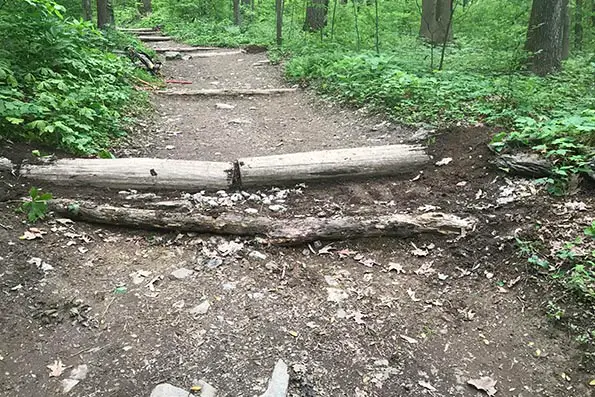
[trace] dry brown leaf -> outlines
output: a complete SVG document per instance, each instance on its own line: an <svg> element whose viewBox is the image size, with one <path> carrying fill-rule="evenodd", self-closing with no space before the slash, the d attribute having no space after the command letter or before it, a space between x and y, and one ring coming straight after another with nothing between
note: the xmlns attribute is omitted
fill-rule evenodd
<svg viewBox="0 0 595 397"><path fill-rule="evenodd" d="M483 377L476 379L470 379L467 383L472 386L479 390L486 392L490 397L495 395L497 391L495 387L497 381L489 377Z"/></svg>
<svg viewBox="0 0 595 397"><path fill-rule="evenodd" d="M63 365L62 361L60 359L56 359L53 364L47 365L48 370L49 368L50 370L49 377L57 377L61 376L64 371L67 367Z"/></svg>

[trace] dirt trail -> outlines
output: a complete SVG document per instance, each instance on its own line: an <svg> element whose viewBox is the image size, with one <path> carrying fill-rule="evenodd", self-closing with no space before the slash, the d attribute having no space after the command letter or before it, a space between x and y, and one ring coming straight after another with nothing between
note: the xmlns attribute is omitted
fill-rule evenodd
<svg viewBox="0 0 595 397"><path fill-rule="evenodd" d="M216 203L218 210L243 212L248 207L273 217L426 211L431 208L479 218L479 228L462 239L423 237L413 240L375 239L291 248L266 247L251 239L153 233L50 220L37 226L47 233L40 240L18 240L26 227L8 202L0 213L0 396L60 396L70 367L61 376L49 378L46 366L59 359L67 366L88 365L88 374L67 395L72 396L148 396L155 385L164 381L186 389L201 378L218 388L221 396L257 396L263 393L275 362L282 358L291 368L290 396L485 396L466 382L486 375L496 380L497 396L587 396L593 368L582 367L579 349L571 337L551 327L543 313L544 288L529 276L524 259L515 256L514 234L546 216L557 222L577 221L579 214L556 215L548 210L561 204L541 193L531 191L523 181L508 181L488 166L486 143L493 131L479 128L446 131L431 140L430 152L438 159L452 157L452 163L444 167L429 166L417 176L247 192L258 196L232 204L222 192L195 200ZM208 160L318 149L396 143L408 138L413 132L381 123L381 119L327 104L301 91L268 98L215 98L187 99L153 96L158 116L121 153ZM194 88L283 87L277 66L251 66L266 55L241 55L166 62L165 77L192 80ZM53 191L58 195L134 203L134 194ZM506 204L498 202L506 185L520 198ZM30 258L37 257L54 268L43 273ZM183 267L194 271L179 280L170 274ZM288 208L282 213L267 208L273 202ZM215 103L230 103L235 109L216 109ZM578 196L592 208L593 199ZM10 188L23 193L18 183Z"/></svg>

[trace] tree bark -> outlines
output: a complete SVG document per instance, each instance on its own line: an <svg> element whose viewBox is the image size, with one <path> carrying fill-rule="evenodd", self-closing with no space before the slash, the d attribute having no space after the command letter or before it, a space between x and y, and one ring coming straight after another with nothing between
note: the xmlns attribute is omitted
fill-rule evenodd
<svg viewBox="0 0 595 397"><path fill-rule="evenodd" d="M452 0L422 0L422 12L420 30L420 36L425 37L431 44L439 44L452 39L452 31L451 20Z"/></svg>
<svg viewBox="0 0 595 397"><path fill-rule="evenodd" d="M304 24L304 30L309 31L319 31L325 27L327 22L328 4L330 0L310 0L306 9L306 16Z"/></svg>
<svg viewBox="0 0 595 397"><path fill-rule="evenodd" d="M419 234L458 235L472 230L477 221L471 218L461 218L451 214L431 213L416 215L401 214L383 215L373 217L349 216L338 218L321 218L313 217L282 219L226 213L220 214L215 217L201 214L197 211L184 213L171 211L110 206L72 200L51 200L48 204L50 210L68 218L96 223L138 228L246 236L263 236L270 244L287 245L295 245L320 240L341 240L357 238L387 236L404 238Z"/></svg>
<svg viewBox="0 0 595 397"><path fill-rule="evenodd" d="M270 95L288 93L298 91L294 88L280 88L276 89L202 89L178 91L177 90L155 91L156 94L168 95L195 96L241 96L264 95Z"/></svg>
<svg viewBox="0 0 595 397"><path fill-rule="evenodd" d="M105 27L109 24L108 5L108 0L98 0L96 1L97 5L97 27L101 29Z"/></svg>
<svg viewBox="0 0 595 397"><path fill-rule="evenodd" d="M526 50L531 53L529 61L531 70L535 73L542 76L559 71L561 67L564 27L563 0L533 0L532 8L525 47Z"/></svg>
<svg viewBox="0 0 595 397"><path fill-rule="evenodd" d="M575 50L580 51L582 50L583 38L584 33L583 24L583 0L576 0L575 5L574 30L574 46Z"/></svg>
<svg viewBox="0 0 595 397"><path fill-rule="evenodd" d="M112 0L107 0L108 23L111 27L115 27L116 25L115 20L115 16L114 11L113 4Z"/></svg>
<svg viewBox="0 0 595 397"><path fill-rule="evenodd" d="M152 12L152 4L151 0L141 0L141 1L139 4L139 10L142 16L143 15L147 15Z"/></svg>
<svg viewBox="0 0 595 397"><path fill-rule="evenodd" d="M276 18L276 43L279 48L282 44L283 38L282 33L283 19L283 15L284 1L282 0L276 0L275 2Z"/></svg>
<svg viewBox="0 0 595 397"><path fill-rule="evenodd" d="M83 20L87 21L91 21L93 18L93 12L91 2L91 0L82 0L82 16Z"/></svg>
<svg viewBox="0 0 595 397"><path fill-rule="evenodd" d="M341 149L258 157L244 158L227 162L214 162L145 158L99 159L62 159L44 165L26 164L20 168L20 178L68 186L89 186L118 189L127 188L193 191L275 185L293 182L334 180L363 177L373 177L414 173L430 160L422 146L412 145L388 145L383 146L349 149Z"/></svg>
<svg viewBox="0 0 595 397"><path fill-rule="evenodd" d="M562 54L561 52L562 61L568 59L570 54L570 39L571 19L569 5L569 0L563 0L562 5L563 28L562 43Z"/></svg>
<svg viewBox="0 0 595 397"><path fill-rule="evenodd" d="M232 0L233 6L233 8L234 24L238 26L241 25L241 11L240 0Z"/></svg>
<svg viewBox="0 0 595 397"><path fill-rule="evenodd" d="M138 39L144 42L163 41L170 41L171 39L171 37L165 36L154 36L150 35L146 36L142 35L140 35L139 34Z"/></svg>

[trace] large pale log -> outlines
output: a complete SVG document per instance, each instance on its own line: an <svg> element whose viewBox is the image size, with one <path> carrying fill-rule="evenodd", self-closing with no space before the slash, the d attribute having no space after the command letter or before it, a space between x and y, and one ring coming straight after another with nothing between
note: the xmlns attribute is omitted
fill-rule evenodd
<svg viewBox="0 0 595 397"><path fill-rule="evenodd" d="M176 212L146 209L120 207L61 199L49 201L49 208L59 214L73 219L97 223L147 229L153 229L246 236L260 236L266 238L271 244L290 245L299 244L319 240L342 240L356 238L388 236L402 238L424 233L447 235L464 234L475 226L476 221L471 218L461 218L451 214L433 213L426 213L418 215L398 214L371 217L353 216L334 218L321 218L315 217L280 219L258 216L242 215L231 213L223 213L215 217L194 212Z"/></svg>
<svg viewBox="0 0 595 397"><path fill-rule="evenodd" d="M124 189L128 188L149 189L166 189L196 191L204 189L226 189L232 185L233 163L145 158L122 158L120 159L61 159L46 165L22 165L20 172L21 177L60 185L75 186L91 186Z"/></svg>
<svg viewBox="0 0 595 397"><path fill-rule="evenodd" d="M11 171L13 170L13 166L12 162L8 159L6 158L0 157L0 171Z"/></svg>
<svg viewBox="0 0 595 397"><path fill-rule="evenodd" d="M139 34L138 39L144 42L164 41L168 41L172 40L172 38L167 36L146 36L140 35Z"/></svg>
<svg viewBox="0 0 595 397"><path fill-rule="evenodd" d="M295 92L298 89L292 88L276 88L272 89L208 89L186 90L176 90L154 91L156 94L175 96L236 96L271 95Z"/></svg>
<svg viewBox="0 0 595 397"><path fill-rule="evenodd" d="M388 145L374 147L320 151L287 154L259 157L243 158L238 160L241 176L241 182L243 186L252 186L299 181L338 179L369 176L379 176L400 174L413 172L429 161L429 157L425 152L423 147L415 145Z"/></svg>
<svg viewBox="0 0 595 397"><path fill-rule="evenodd" d="M199 47L170 47L156 48L153 50L159 53L168 52L193 52L204 51L217 50L221 48L215 47L201 46Z"/></svg>
<svg viewBox="0 0 595 397"><path fill-rule="evenodd" d="M119 27L116 29L123 32L138 33L146 33L155 32L156 30L152 28L125 28Z"/></svg>
<svg viewBox="0 0 595 397"><path fill-rule="evenodd" d="M189 55L193 58L209 58L223 56L227 56L236 55L244 53L242 50L236 50L232 51L228 51L210 52L199 52Z"/></svg>

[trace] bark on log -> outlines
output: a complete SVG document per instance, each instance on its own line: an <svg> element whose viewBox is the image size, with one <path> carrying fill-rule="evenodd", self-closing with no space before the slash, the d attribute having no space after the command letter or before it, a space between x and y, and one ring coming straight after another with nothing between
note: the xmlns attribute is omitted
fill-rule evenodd
<svg viewBox="0 0 595 397"><path fill-rule="evenodd" d="M277 88L275 89L208 89L188 90L180 91L182 90L177 90L155 91L155 93L163 95L180 96L237 96L270 95L295 92L298 90L294 88Z"/></svg>
<svg viewBox="0 0 595 397"><path fill-rule="evenodd" d="M294 182L352 178L366 176L370 177L401 174L412 172L428 161L429 157L421 146L411 145L389 145L374 147L331 150L239 159L232 162L217 162L140 158L104 159L61 159L51 163L42 165L25 164L21 169L20 175L24 178L71 186L90 186L114 188L165 189L193 191L282 184L289 182Z"/></svg>
<svg viewBox="0 0 595 397"><path fill-rule="evenodd" d="M124 32L138 33L151 32L155 32L156 30L152 28L128 28L118 27L117 30Z"/></svg>
<svg viewBox="0 0 595 397"><path fill-rule="evenodd" d="M167 36L144 36L140 35L139 34L138 39L144 42L166 41L168 41L172 40L172 38Z"/></svg>
<svg viewBox="0 0 595 397"><path fill-rule="evenodd" d="M164 189L196 191L204 189L226 189L232 185L233 163L145 158L122 158L120 159L61 159L46 165L24 165L20 171L20 177L62 185L73 186L90 186L114 188Z"/></svg>
<svg viewBox="0 0 595 397"><path fill-rule="evenodd" d="M13 170L13 166L12 162L8 159L6 158L0 157L0 171L11 171Z"/></svg>
<svg viewBox="0 0 595 397"><path fill-rule="evenodd" d="M464 234L475 226L476 222L473 218L461 218L451 214L433 213L426 213L419 215L398 214L367 217L356 216L337 218L320 218L314 217L287 219L277 219L228 213L214 217L197 213L184 213L145 209L120 207L61 199L63 200L51 200L48 204L50 209L63 216L78 220L129 227L217 234L265 237L270 244L289 245L301 244L317 240L340 240L358 238L386 236L405 238L424 233L448 235Z"/></svg>
<svg viewBox="0 0 595 397"><path fill-rule="evenodd" d="M492 162L495 166L511 174L535 178L546 177L551 174L552 164L545 159L535 154L521 153L513 155L503 154L495 158Z"/></svg>
<svg viewBox="0 0 595 397"><path fill-rule="evenodd" d="M218 47L166 47L162 48L157 48L153 50L157 52L159 53L168 52L192 52L205 51L216 50L221 49Z"/></svg>
<svg viewBox="0 0 595 397"><path fill-rule="evenodd" d="M368 176L380 176L400 174L413 172L429 161L429 157L425 152L423 147L414 145L388 145L374 147L307 152L260 157L243 158L238 160L240 170L241 184L247 186L269 185L279 183L319 180L350 178Z"/></svg>
<svg viewBox="0 0 595 397"><path fill-rule="evenodd" d="M194 58L210 58L214 57L225 56L238 55L243 53L243 51L239 50L235 50L237 51L231 51L209 52L197 52L196 54L192 54L191 57Z"/></svg>

